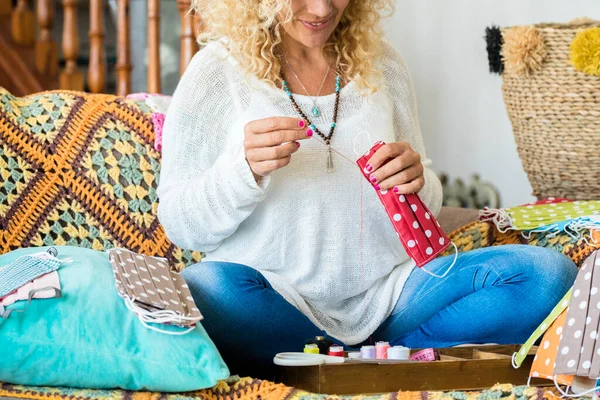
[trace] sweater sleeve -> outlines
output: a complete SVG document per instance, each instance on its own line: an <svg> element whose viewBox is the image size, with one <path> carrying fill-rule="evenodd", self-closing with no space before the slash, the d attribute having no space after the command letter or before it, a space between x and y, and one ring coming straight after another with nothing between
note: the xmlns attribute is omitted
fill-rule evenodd
<svg viewBox="0 0 600 400"><path fill-rule="evenodd" d="M222 241L234 233L239 226L254 210L257 204L264 199L269 177L261 179L260 184L256 184L251 170L245 159L243 147L243 134L239 133L239 140L227 140L238 112L234 98L236 94L227 73L227 61L212 53L208 46L195 55L178 84L165 120L161 172L158 190L159 201L158 217L169 239L182 248L207 252L218 248Z"/></svg>
<svg viewBox="0 0 600 400"><path fill-rule="evenodd" d="M427 157L419 121L417 102L411 76L399 52L386 42L383 50L382 67L384 80L392 102L394 112L393 121L397 141L407 142L413 150L419 153L424 167L424 175L425 185L418 194L434 215L438 215L442 205L443 195L441 183L435 172L431 168L432 162Z"/></svg>

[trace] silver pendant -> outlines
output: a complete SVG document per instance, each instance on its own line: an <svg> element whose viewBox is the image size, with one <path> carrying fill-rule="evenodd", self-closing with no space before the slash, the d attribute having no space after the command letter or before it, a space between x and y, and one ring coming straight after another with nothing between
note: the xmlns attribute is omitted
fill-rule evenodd
<svg viewBox="0 0 600 400"><path fill-rule="evenodd" d="M328 144L328 148L327 167L327 172L333 172L334 170L333 162L332 157L331 147Z"/></svg>
<svg viewBox="0 0 600 400"><path fill-rule="evenodd" d="M316 106L317 105L314 105L312 111L313 115L316 117L318 117L320 115L320 111L319 110Z"/></svg>

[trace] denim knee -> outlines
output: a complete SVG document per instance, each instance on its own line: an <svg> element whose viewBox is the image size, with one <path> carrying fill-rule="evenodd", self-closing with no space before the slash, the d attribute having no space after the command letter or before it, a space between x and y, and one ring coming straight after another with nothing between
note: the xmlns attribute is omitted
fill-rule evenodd
<svg viewBox="0 0 600 400"><path fill-rule="evenodd" d="M220 262L204 262L188 267L182 272L182 276L188 285L193 298L202 313L209 313L212 311L226 310L230 307L236 307L240 298L241 291L248 289L250 287L254 288L264 286L264 279L258 271L246 266L237 264Z"/></svg>
<svg viewBox="0 0 600 400"><path fill-rule="evenodd" d="M534 290L540 303L558 301L574 283L578 270L574 262L562 253L547 248L522 245L497 246L497 256L493 262L496 273L505 281L517 280L524 281L524 290Z"/></svg>

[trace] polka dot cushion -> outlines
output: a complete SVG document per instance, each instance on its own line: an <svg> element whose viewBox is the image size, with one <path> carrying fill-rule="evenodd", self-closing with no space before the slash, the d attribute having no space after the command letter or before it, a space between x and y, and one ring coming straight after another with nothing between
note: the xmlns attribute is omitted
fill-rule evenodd
<svg viewBox="0 0 600 400"><path fill-rule="evenodd" d="M124 247L140 253L166 257L176 270L200 260L200 254L182 250L168 240L157 218L157 197L156 192L160 171L160 153L154 148L155 136L151 110L143 100L126 99L110 95L96 95L65 91L45 92L18 99L4 89L0 88L0 254L19 248L49 245L69 245L102 250L117 247Z"/></svg>

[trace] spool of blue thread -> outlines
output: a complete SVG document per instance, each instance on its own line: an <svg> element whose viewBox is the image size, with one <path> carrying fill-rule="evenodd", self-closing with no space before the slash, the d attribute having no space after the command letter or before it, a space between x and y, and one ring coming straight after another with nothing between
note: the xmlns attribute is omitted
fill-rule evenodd
<svg viewBox="0 0 600 400"><path fill-rule="evenodd" d="M361 358L364 359L375 359L376 357L376 351L375 346L363 346L360 351L361 353Z"/></svg>

